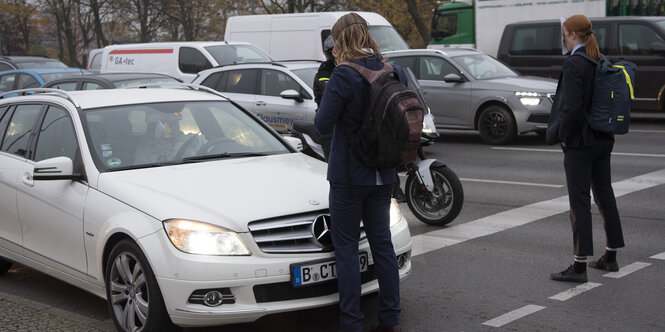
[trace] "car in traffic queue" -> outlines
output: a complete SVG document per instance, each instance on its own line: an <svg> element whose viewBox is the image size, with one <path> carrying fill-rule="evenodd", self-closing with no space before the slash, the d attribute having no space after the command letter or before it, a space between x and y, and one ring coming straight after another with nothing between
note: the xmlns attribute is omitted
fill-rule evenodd
<svg viewBox="0 0 665 332"><path fill-rule="evenodd" d="M207 87L191 89L118 89L68 92L55 89L36 89L30 94L0 100L0 274L9 271L14 261L65 281L107 300L112 320L119 331L162 331L175 326L206 326L253 321L265 315L327 305L338 301L333 247L329 231L328 189L325 163L304 155L257 117ZM401 280L411 273L411 239L407 223L394 199L390 208L390 228ZM359 256L363 294L379 291L368 241L361 225Z"/></svg>
<svg viewBox="0 0 665 332"><path fill-rule="evenodd" d="M452 129L477 130L486 144L507 144L513 141L517 135L534 132L544 136L548 123L554 94L556 93L557 80L535 77L523 77L509 67L492 57L474 49L450 48L442 50L419 49L396 51L383 53L388 63L397 64L403 68L410 68L417 77L426 101L435 119L437 129Z"/></svg>
<svg viewBox="0 0 665 332"><path fill-rule="evenodd" d="M30 69L12 70L0 72L0 93L2 93L13 90L27 89L40 87L47 82L60 78L85 75L91 73L85 70L77 68L37 68L35 69ZM8 97L13 95L7 95L4 97Z"/></svg>
<svg viewBox="0 0 665 332"><path fill-rule="evenodd" d="M18 69L50 68L68 68L68 66L59 60L40 56L6 56L0 55L0 71L4 71Z"/></svg>
<svg viewBox="0 0 665 332"><path fill-rule="evenodd" d="M294 121L299 120L313 121L317 107L312 88L314 75L320 64L318 61L301 62L297 61L288 61L285 62L249 63L243 64L227 65L201 71L192 83L209 87L220 92L225 96L252 112L276 130L281 131L291 128Z"/></svg>
<svg viewBox="0 0 665 332"><path fill-rule="evenodd" d="M67 91L86 90L111 89L118 88L142 85L170 85L183 83L177 79L168 75L155 73L106 73L104 74L93 74L59 79L48 82L41 87L47 88L54 88Z"/></svg>

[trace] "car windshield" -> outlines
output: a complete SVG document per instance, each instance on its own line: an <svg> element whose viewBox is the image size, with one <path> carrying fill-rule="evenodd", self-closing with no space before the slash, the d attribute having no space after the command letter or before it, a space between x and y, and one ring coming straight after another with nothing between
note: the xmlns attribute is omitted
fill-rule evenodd
<svg viewBox="0 0 665 332"><path fill-rule="evenodd" d="M39 76L45 81L43 82L48 82L54 80L67 77L83 75L83 72L79 71L80 72L72 71L70 72L60 72L43 74L39 74Z"/></svg>
<svg viewBox="0 0 665 332"><path fill-rule="evenodd" d="M659 21L655 21L656 24L660 26L664 31L665 29L665 20L657 20Z"/></svg>
<svg viewBox="0 0 665 332"><path fill-rule="evenodd" d="M376 41L378 45L381 52L409 49L409 46L395 30L392 26L370 26L369 31L371 35Z"/></svg>
<svg viewBox="0 0 665 332"><path fill-rule="evenodd" d="M28 61L30 62L25 62L17 63L17 67L20 69L25 69L46 68L68 68L68 66L63 63L59 61Z"/></svg>
<svg viewBox="0 0 665 332"><path fill-rule="evenodd" d="M83 121L90 150L97 166L102 171L109 171L161 166L224 158L289 153L287 147L258 121L227 101L200 101L196 102L170 102L119 106L86 110L83 113Z"/></svg>
<svg viewBox="0 0 665 332"><path fill-rule="evenodd" d="M488 55L484 54L469 54L467 55L455 56L451 58L457 63L464 68L464 70L476 79L480 80L484 80L505 77L515 77L519 75L516 72L499 61Z"/></svg>
<svg viewBox="0 0 665 332"><path fill-rule="evenodd" d="M215 58L219 65L224 65L237 63L258 62L271 62L272 60L269 56L259 49L251 45L219 45L217 46L209 46L204 48Z"/></svg>
<svg viewBox="0 0 665 332"><path fill-rule="evenodd" d="M152 77L150 78L138 78L134 79L117 81L113 82L116 87L119 88L131 86L151 84L178 84L180 83L177 79L169 77Z"/></svg>
<svg viewBox="0 0 665 332"><path fill-rule="evenodd" d="M318 67L313 67L309 68L304 68L292 70L292 72L296 75L302 80L312 89L313 89L313 83L315 75L318 69Z"/></svg>

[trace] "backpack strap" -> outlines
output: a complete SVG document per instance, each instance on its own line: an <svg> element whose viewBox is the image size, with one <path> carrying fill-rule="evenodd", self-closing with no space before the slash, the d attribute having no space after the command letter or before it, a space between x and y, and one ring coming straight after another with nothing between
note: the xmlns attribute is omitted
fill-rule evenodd
<svg viewBox="0 0 665 332"><path fill-rule="evenodd" d="M340 66L344 65L350 67L360 74L370 85L377 79L386 71L394 71L393 67L390 64L384 63L384 65L381 69L377 70L372 70L365 67L361 65L351 62L344 62L337 65Z"/></svg>

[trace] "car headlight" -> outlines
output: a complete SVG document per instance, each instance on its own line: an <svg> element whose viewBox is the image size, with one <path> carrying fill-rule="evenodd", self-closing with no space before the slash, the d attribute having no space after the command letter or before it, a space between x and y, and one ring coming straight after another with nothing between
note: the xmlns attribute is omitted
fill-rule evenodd
<svg viewBox="0 0 665 332"><path fill-rule="evenodd" d="M396 199L392 198L391 197L390 214L390 223L389 227L391 228L398 224L402 218L402 216L400 210L399 205Z"/></svg>
<svg viewBox="0 0 665 332"><path fill-rule="evenodd" d="M221 227L198 221L179 219L172 219L163 222L165 230L172 244L181 251L193 254L212 255L251 255L251 253L238 234L234 232Z"/></svg>
<svg viewBox="0 0 665 332"><path fill-rule="evenodd" d="M540 104L542 99L542 98L541 94L534 92L521 92L519 91L514 93L519 98L521 103L526 106L536 106Z"/></svg>

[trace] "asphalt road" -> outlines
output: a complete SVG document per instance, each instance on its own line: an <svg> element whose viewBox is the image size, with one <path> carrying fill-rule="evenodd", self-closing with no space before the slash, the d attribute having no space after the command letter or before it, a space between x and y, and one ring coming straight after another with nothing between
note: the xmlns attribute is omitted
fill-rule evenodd
<svg viewBox="0 0 665 332"><path fill-rule="evenodd" d="M461 177L465 192L464 206L458 218L445 228L423 224L410 214L406 205L401 207L408 220L414 243L413 273L402 285L402 325L405 331L665 331L665 139L665 117L634 119L629 135L617 136L612 162L613 180L627 247L619 251L618 260L622 270L617 275L589 269L589 283L581 285L551 281L548 273L563 271L572 261L572 236L567 208L563 155L557 147L547 146L537 135L525 135L509 146L491 146L483 144L476 132L444 131L438 142L426 149L428 156L445 162ZM28 268L18 267L0 279L0 291L33 303L44 304L60 313L99 323L98 329L111 328L105 301ZM337 306L320 308L264 317L252 324L186 330L196 331L337 331ZM601 216L594 210L594 247L598 257L605 250ZM376 322L377 295L363 298L366 326Z"/></svg>

